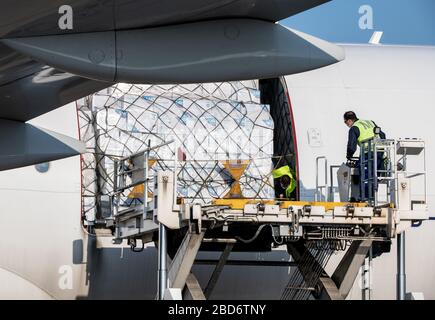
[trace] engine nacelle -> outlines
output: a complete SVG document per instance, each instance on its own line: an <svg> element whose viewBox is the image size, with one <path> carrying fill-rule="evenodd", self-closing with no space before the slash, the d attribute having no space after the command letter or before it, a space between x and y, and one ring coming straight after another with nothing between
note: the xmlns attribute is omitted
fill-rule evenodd
<svg viewBox="0 0 435 320"><path fill-rule="evenodd" d="M1 41L13 49L61 70L99 81L138 83L183 83L212 82L269 78L312 70L335 63L344 59L344 51L340 47L309 35L287 28L275 23L251 19L228 19L142 29L31 37L23 38L5 39Z"/></svg>

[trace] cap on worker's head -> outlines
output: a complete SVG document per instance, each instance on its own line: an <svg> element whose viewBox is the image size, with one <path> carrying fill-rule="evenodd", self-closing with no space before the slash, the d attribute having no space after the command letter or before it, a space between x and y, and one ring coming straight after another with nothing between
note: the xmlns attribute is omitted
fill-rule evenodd
<svg viewBox="0 0 435 320"><path fill-rule="evenodd" d="M282 186L285 190L290 184L291 180L289 176L287 175L283 175L280 179L281 188Z"/></svg>
<svg viewBox="0 0 435 320"><path fill-rule="evenodd" d="M356 116L355 112L351 111L348 111L344 113L344 120L353 120L353 121L357 120L357 116Z"/></svg>

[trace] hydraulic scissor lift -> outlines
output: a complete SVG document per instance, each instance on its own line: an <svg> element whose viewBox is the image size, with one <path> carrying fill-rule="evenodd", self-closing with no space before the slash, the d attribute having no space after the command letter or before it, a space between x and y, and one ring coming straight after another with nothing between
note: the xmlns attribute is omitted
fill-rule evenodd
<svg viewBox="0 0 435 320"><path fill-rule="evenodd" d="M307 287L295 289L311 291L314 297L321 299L345 299L348 294L361 267L367 259L374 241L388 241L403 233L405 229L428 218L427 199L414 200L411 191L411 180L419 176L425 177L425 172L408 172L406 166L397 164L395 156L400 154L405 162L409 155L419 156L424 152L424 143L420 140L375 140L371 142L374 153L380 152L377 146L383 146L383 153L389 153L388 160L390 164L379 180L377 170L371 170L369 178L360 179L360 183L372 183L377 197L364 202L326 202L288 201L279 199L263 200L228 197L215 200L207 205L183 202L177 195L177 160L172 171L158 171L153 179L153 193L148 189L149 155L151 147L115 164L117 179L113 196L113 214L111 218L115 227L115 243L127 239L133 247L138 241L147 242L154 240L157 244L159 252L159 282L157 298L162 299L179 299L186 297L197 299L209 298L233 247L239 243L252 241L242 237L231 229L232 225L256 227L257 231L253 239L265 228L269 228L273 239L277 243L287 244L287 250L293 258L293 265L297 265ZM201 245L202 243L223 243L224 250L205 289L202 290L191 270ZM318 243L351 244L332 276L328 276L324 269L327 259L323 251L319 256L307 243L313 244ZM123 191L143 183L144 202L119 211L119 196ZM185 230L184 237L176 253L171 259L168 254L167 234L167 230ZM404 241L399 243L398 298L404 299L404 287L403 253ZM125 184L125 176L132 171L122 169L122 162L127 160L137 164L135 169L142 173L131 184ZM379 181L386 181L386 196L383 201L378 201ZM210 232L218 229L218 233ZM330 251L335 248L326 248Z"/></svg>

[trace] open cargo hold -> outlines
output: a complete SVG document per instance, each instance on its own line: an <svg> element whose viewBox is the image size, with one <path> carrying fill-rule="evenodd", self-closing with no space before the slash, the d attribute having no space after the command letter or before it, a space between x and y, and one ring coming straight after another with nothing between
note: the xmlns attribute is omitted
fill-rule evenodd
<svg viewBox="0 0 435 320"><path fill-rule="evenodd" d="M269 105L262 103L258 81L242 81L183 85L141 85L117 84L79 101L78 105L81 139L86 142L89 153L83 155L82 173L83 177L83 210L86 215L92 217L105 208L101 205L113 190L113 161L118 158L128 156L146 148L149 140L152 146L173 140L171 144L159 148L151 153L152 163L151 170L173 169L176 148L180 147L185 154L186 161L181 162L177 192L186 201L208 203L213 199L228 197L235 179L227 168L229 163L240 163L242 172L240 179L240 196L248 198L267 199L274 198L273 180L271 174L273 167L278 164L278 160L292 155L277 156L274 134L277 132ZM135 190L131 190L130 194L125 194L123 198L127 205ZM276 106L279 101L272 101ZM274 83L265 83L269 86Z"/></svg>

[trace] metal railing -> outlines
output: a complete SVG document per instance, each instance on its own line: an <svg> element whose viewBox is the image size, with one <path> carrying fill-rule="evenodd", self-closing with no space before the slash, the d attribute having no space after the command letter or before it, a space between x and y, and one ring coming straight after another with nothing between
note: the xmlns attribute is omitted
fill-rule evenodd
<svg viewBox="0 0 435 320"><path fill-rule="evenodd" d="M316 158L316 184L315 201L327 201L329 191L328 186L328 162L326 157L324 156L320 156ZM324 163L324 182L323 184L319 184L319 164L323 159Z"/></svg>
<svg viewBox="0 0 435 320"><path fill-rule="evenodd" d="M115 238L118 239L126 236L122 232L119 222L123 222L133 218L137 219L138 215L143 217L136 223L137 232L143 232L144 226L146 225L145 220L153 220L149 214L148 195L149 191L148 184L150 180L149 175L149 170L150 152L167 145L173 142L173 140L151 147L151 141L148 140L146 148L129 156L114 160L114 179L113 192L110 196L111 200L111 219L115 220ZM140 196L136 195L134 197L135 202L130 203L125 210L120 210L121 202L121 198L127 190L140 186L143 185L143 191ZM131 230L128 234L133 235L135 231Z"/></svg>

